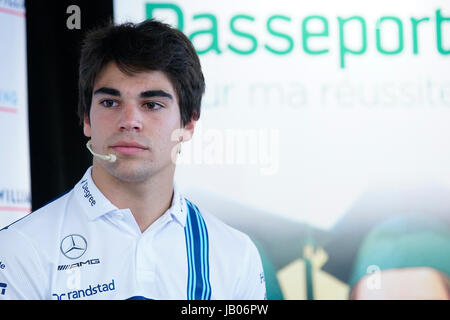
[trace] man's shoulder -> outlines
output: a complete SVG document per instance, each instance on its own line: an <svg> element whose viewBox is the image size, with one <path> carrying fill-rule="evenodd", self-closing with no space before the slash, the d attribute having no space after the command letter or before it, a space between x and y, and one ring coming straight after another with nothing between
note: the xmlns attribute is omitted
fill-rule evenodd
<svg viewBox="0 0 450 320"><path fill-rule="evenodd" d="M239 300L244 299L264 299L266 292L264 278L264 271L262 265L262 261L258 249L250 236L234 227L229 225L209 211L199 207L199 209L207 227L210 246L209 252L214 272L213 280L216 285L226 288L232 292L228 297Z"/></svg>
<svg viewBox="0 0 450 320"><path fill-rule="evenodd" d="M11 237L15 234L16 238L19 234L33 238L39 235L48 235L49 230L55 230L55 224L57 223L58 217L62 217L68 201L72 194L71 190L68 190L43 206L8 225L0 229L0 236L7 236Z"/></svg>
<svg viewBox="0 0 450 320"><path fill-rule="evenodd" d="M241 250L249 246L253 246L254 244L250 237L245 233L231 226L223 221L215 215L208 210L202 207L198 207L201 215L205 221L207 227L208 235L210 239L229 248L233 251L238 249Z"/></svg>

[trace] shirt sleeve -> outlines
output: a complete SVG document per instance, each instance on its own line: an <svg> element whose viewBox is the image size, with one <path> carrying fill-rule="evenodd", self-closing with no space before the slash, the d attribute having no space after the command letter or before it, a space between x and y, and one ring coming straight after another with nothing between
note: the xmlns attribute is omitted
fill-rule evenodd
<svg viewBox="0 0 450 320"><path fill-rule="evenodd" d="M48 298L46 294L49 286L48 277L44 271L41 260L32 242L26 237L14 230L4 229L0 231L0 300L20 300L24 299L31 300L44 299Z"/></svg>
<svg viewBox="0 0 450 320"><path fill-rule="evenodd" d="M248 236L247 238L244 259L242 266L242 272L237 286L235 292L234 299L239 300L263 300L267 299L264 273L260 255L255 245Z"/></svg>

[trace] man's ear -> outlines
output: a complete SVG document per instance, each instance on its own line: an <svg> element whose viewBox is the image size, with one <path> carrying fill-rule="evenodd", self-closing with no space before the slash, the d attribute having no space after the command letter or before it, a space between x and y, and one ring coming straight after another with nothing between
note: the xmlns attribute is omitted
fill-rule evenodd
<svg viewBox="0 0 450 320"><path fill-rule="evenodd" d="M90 120L87 114L84 115L83 127L83 131L85 136L87 137L91 137L91 131Z"/></svg>
<svg viewBox="0 0 450 320"><path fill-rule="evenodd" d="M194 132L198 117L195 114L192 118L191 116L191 120L185 124L183 130L182 129L183 134L182 139L183 137L183 142L187 141L191 139L194 133Z"/></svg>

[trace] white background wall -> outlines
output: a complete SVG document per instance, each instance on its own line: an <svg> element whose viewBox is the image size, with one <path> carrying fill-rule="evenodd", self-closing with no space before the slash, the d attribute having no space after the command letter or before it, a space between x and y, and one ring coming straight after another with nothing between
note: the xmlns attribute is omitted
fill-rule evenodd
<svg viewBox="0 0 450 320"><path fill-rule="evenodd" d="M202 13L216 17L219 54L213 50L200 56L207 86L201 117L193 141L183 145L183 151L177 171L177 181L184 189L195 188L223 195L251 207L328 229L367 188L386 185L420 185L432 182L450 186L450 125L450 55L438 52L437 44L436 10L440 9L443 16L450 17L450 3L446 1L392 1L388 0L366 1L349 0L285 1L252 1L188 0L157 2L176 4L183 12L184 32L188 35L213 28L212 19L193 17ZM366 23L367 48L362 55L344 55L345 67L341 65L341 39L338 18L346 18L360 16ZM309 38L308 45L313 50L328 50L326 54L314 55L306 53L302 44L302 22L311 15L321 15L328 23L328 36ZM145 17L145 1L114 0L115 21L142 21ZM362 24L355 21L345 25L344 45L357 51L362 47ZM380 17L395 16L401 21L404 48L398 55L381 54L376 45L376 32L378 28L383 49L394 51L399 43L399 26L393 21L378 22ZM250 38L231 32L230 21L239 14L245 14L252 19L237 19L235 28L257 40L256 51L247 55L235 54L228 45L249 51L254 44ZM273 21L272 29L291 38L294 47L288 54L276 55L266 49L266 45L281 51L289 49L289 39L268 33L267 22L273 15L282 15L288 19ZM192 38L197 50L203 50L213 43L211 32ZM155 16L175 25L178 19L173 10L157 10ZM441 24L443 48L450 51L450 21ZM411 18L426 18L430 19L417 26L418 53L413 52L413 26ZM309 32L323 32L324 23L316 20L307 25Z"/></svg>

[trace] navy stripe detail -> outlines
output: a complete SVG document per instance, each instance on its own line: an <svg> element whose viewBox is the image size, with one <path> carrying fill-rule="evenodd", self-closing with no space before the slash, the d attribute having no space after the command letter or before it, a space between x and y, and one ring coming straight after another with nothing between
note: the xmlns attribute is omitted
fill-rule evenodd
<svg viewBox="0 0 450 320"><path fill-rule="evenodd" d="M211 296L211 288L209 278L209 240L206 225L197 207L186 199L188 210L185 228L185 233L187 254L188 266L187 295L187 300L209 300Z"/></svg>
<svg viewBox="0 0 450 320"><path fill-rule="evenodd" d="M127 299L124 300L154 300L143 296L134 296L132 297L131 297Z"/></svg>
<svg viewBox="0 0 450 320"><path fill-rule="evenodd" d="M194 252L193 261L194 265L195 279L193 290L194 290L193 295L195 300L202 300L203 298L202 294L204 283L202 271L203 266L202 261L203 249L204 241L199 232L201 227L198 225L197 214L191 216L191 224L192 228L191 228L193 236L193 254ZM193 208L190 209L193 210Z"/></svg>
<svg viewBox="0 0 450 320"><path fill-rule="evenodd" d="M191 223L190 221L191 215L189 212L189 207L187 217L185 229L186 245L187 250L188 270L187 296L187 300L192 300L193 295L192 291L193 285L195 282L195 272L193 271L194 267L193 257L194 255L192 251L193 249L192 237L191 226L190 228Z"/></svg>
<svg viewBox="0 0 450 320"><path fill-rule="evenodd" d="M209 300L210 298L211 290L209 280L209 263L208 259L209 247L208 235L205 223L199 212L198 208L194 205L193 206L196 212L196 216L199 227L199 229L201 236L200 236L203 242L201 247L202 247L201 263L202 269L202 280L203 286L201 295L203 300Z"/></svg>

